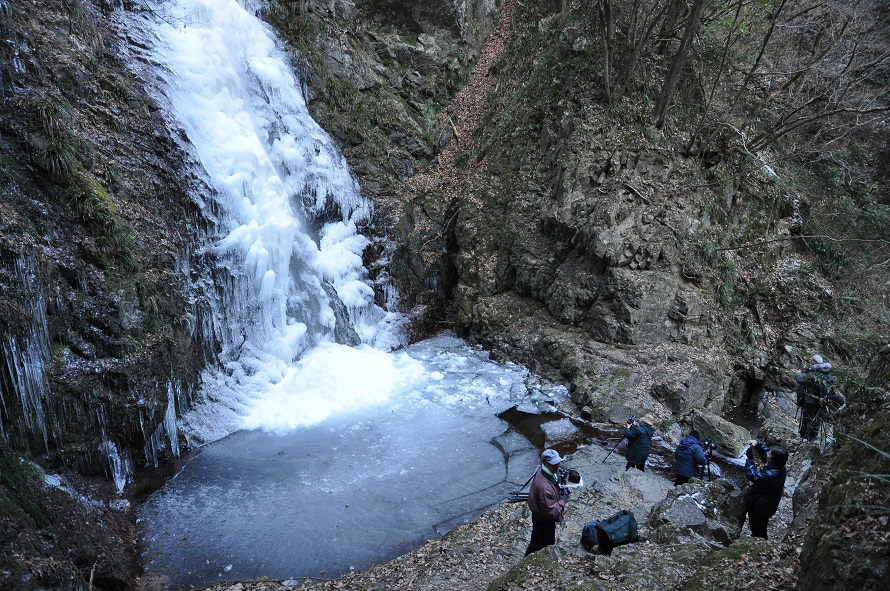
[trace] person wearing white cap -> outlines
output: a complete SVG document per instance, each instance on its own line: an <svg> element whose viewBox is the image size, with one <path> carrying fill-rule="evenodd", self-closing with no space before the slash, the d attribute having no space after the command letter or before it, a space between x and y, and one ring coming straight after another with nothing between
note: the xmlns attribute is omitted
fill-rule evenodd
<svg viewBox="0 0 890 591"><path fill-rule="evenodd" d="M824 360L822 356L815 354L811 358L812 363L805 372L800 372L795 377L796 385L796 401L801 410L799 433L802 440L816 440L821 424L830 421L829 409L836 410L845 403L844 397L834 389L835 378L831 371L833 366Z"/></svg>
<svg viewBox="0 0 890 591"><path fill-rule="evenodd" d="M561 521L568 496L568 491L561 495L558 469L563 459L556 450L548 449L542 453L542 465L532 479L528 500L528 505L532 513L532 530L531 539L525 554L526 556L547 546L555 544L556 524Z"/></svg>

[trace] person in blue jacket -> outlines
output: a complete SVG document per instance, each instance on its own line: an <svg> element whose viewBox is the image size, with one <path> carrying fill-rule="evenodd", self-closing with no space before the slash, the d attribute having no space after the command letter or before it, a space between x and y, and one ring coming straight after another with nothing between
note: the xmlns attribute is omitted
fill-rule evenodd
<svg viewBox="0 0 890 591"><path fill-rule="evenodd" d="M746 516L748 518L752 537L768 538L767 531L768 521L777 511L783 493L786 476L786 465L788 458L788 453L782 448L778 446L767 447L761 440L751 440L746 451L747 458L745 467L747 480L751 483L744 495L745 511L740 522L743 527ZM754 450L767 462L764 467L758 470L754 458Z"/></svg>
<svg viewBox="0 0 890 591"><path fill-rule="evenodd" d="M682 439L675 450L675 486L687 483L691 477L699 475L699 468L706 465L708 461L700 441L700 435L696 430L692 430L688 436Z"/></svg>
<svg viewBox="0 0 890 591"><path fill-rule="evenodd" d="M645 462L650 452L652 436L654 436L655 430L652 425L655 420L651 414L647 414L642 418L638 424L630 421L626 424L624 435L628 442L627 448L625 452L626 465L625 472L632 467L644 472Z"/></svg>

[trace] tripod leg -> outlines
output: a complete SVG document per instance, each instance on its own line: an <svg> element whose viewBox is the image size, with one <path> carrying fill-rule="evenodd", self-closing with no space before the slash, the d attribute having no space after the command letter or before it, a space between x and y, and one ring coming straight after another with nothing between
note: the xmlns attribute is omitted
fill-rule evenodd
<svg viewBox="0 0 890 591"><path fill-rule="evenodd" d="M603 459L602 463L605 463L606 461L611 455L614 451L616 451L620 444L624 439L624 436L622 436L615 445L609 452L605 458Z"/></svg>

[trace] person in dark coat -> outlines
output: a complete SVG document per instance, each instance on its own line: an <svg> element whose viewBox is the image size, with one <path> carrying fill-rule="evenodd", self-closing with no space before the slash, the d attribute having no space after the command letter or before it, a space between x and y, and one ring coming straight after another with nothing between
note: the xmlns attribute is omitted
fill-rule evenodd
<svg viewBox="0 0 890 591"><path fill-rule="evenodd" d="M632 467L644 472L645 463L650 451L652 438L655 432L653 425L655 418L650 414L646 414L637 425L631 422L627 422L624 434L628 441L627 448L625 452L626 465L625 472Z"/></svg>
<svg viewBox="0 0 890 591"><path fill-rule="evenodd" d="M542 455L542 465L533 477L527 502L532 514L532 530L531 539L526 551L526 556L547 546L555 544L556 528L557 523L561 521L568 497L568 491L561 492L558 472L559 466L563 460L555 449L546 449Z"/></svg>
<svg viewBox="0 0 890 591"><path fill-rule="evenodd" d="M799 429L800 437L805 440L815 440L818 436L821 424L830 421L830 410L838 410L845 402L844 397L834 390L835 377L832 373L832 365L824 360L820 355L813 355L811 359L812 363L806 371L798 373L795 377L797 383L796 392L796 401L801 410L801 417Z"/></svg>
<svg viewBox="0 0 890 591"><path fill-rule="evenodd" d="M761 440L751 440L746 451L747 458L745 467L747 480L751 483L744 495L745 509L740 526L744 525L746 517L748 518L752 536L767 539L768 520L776 513L784 490L788 454L785 450L778 446L767 447ZM755 449L761 458L765 459L766 465L758 471L754 458Z"/></svg>
<svg viewBox="0 0 890 591"><path fill-rule="evenodd" d="M675 450L675 485L681 485L687 483L690 478L699 474L699 468L705 466L708 461L700 441L700 435L696 430L692 430L688 436L682 439Z"/></svg>

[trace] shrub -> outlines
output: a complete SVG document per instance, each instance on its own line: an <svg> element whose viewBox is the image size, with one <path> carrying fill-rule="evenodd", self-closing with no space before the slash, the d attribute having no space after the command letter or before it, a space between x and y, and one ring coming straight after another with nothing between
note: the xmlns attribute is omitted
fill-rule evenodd
<svg viewBox="0 0 890 591"><path fill-rule="evenodd" d="M55 137L48 140L37 148L35 155L35 163L55 180L60 183L68 183L76 162L74 148L68 139L64 137Z"/></svg>

